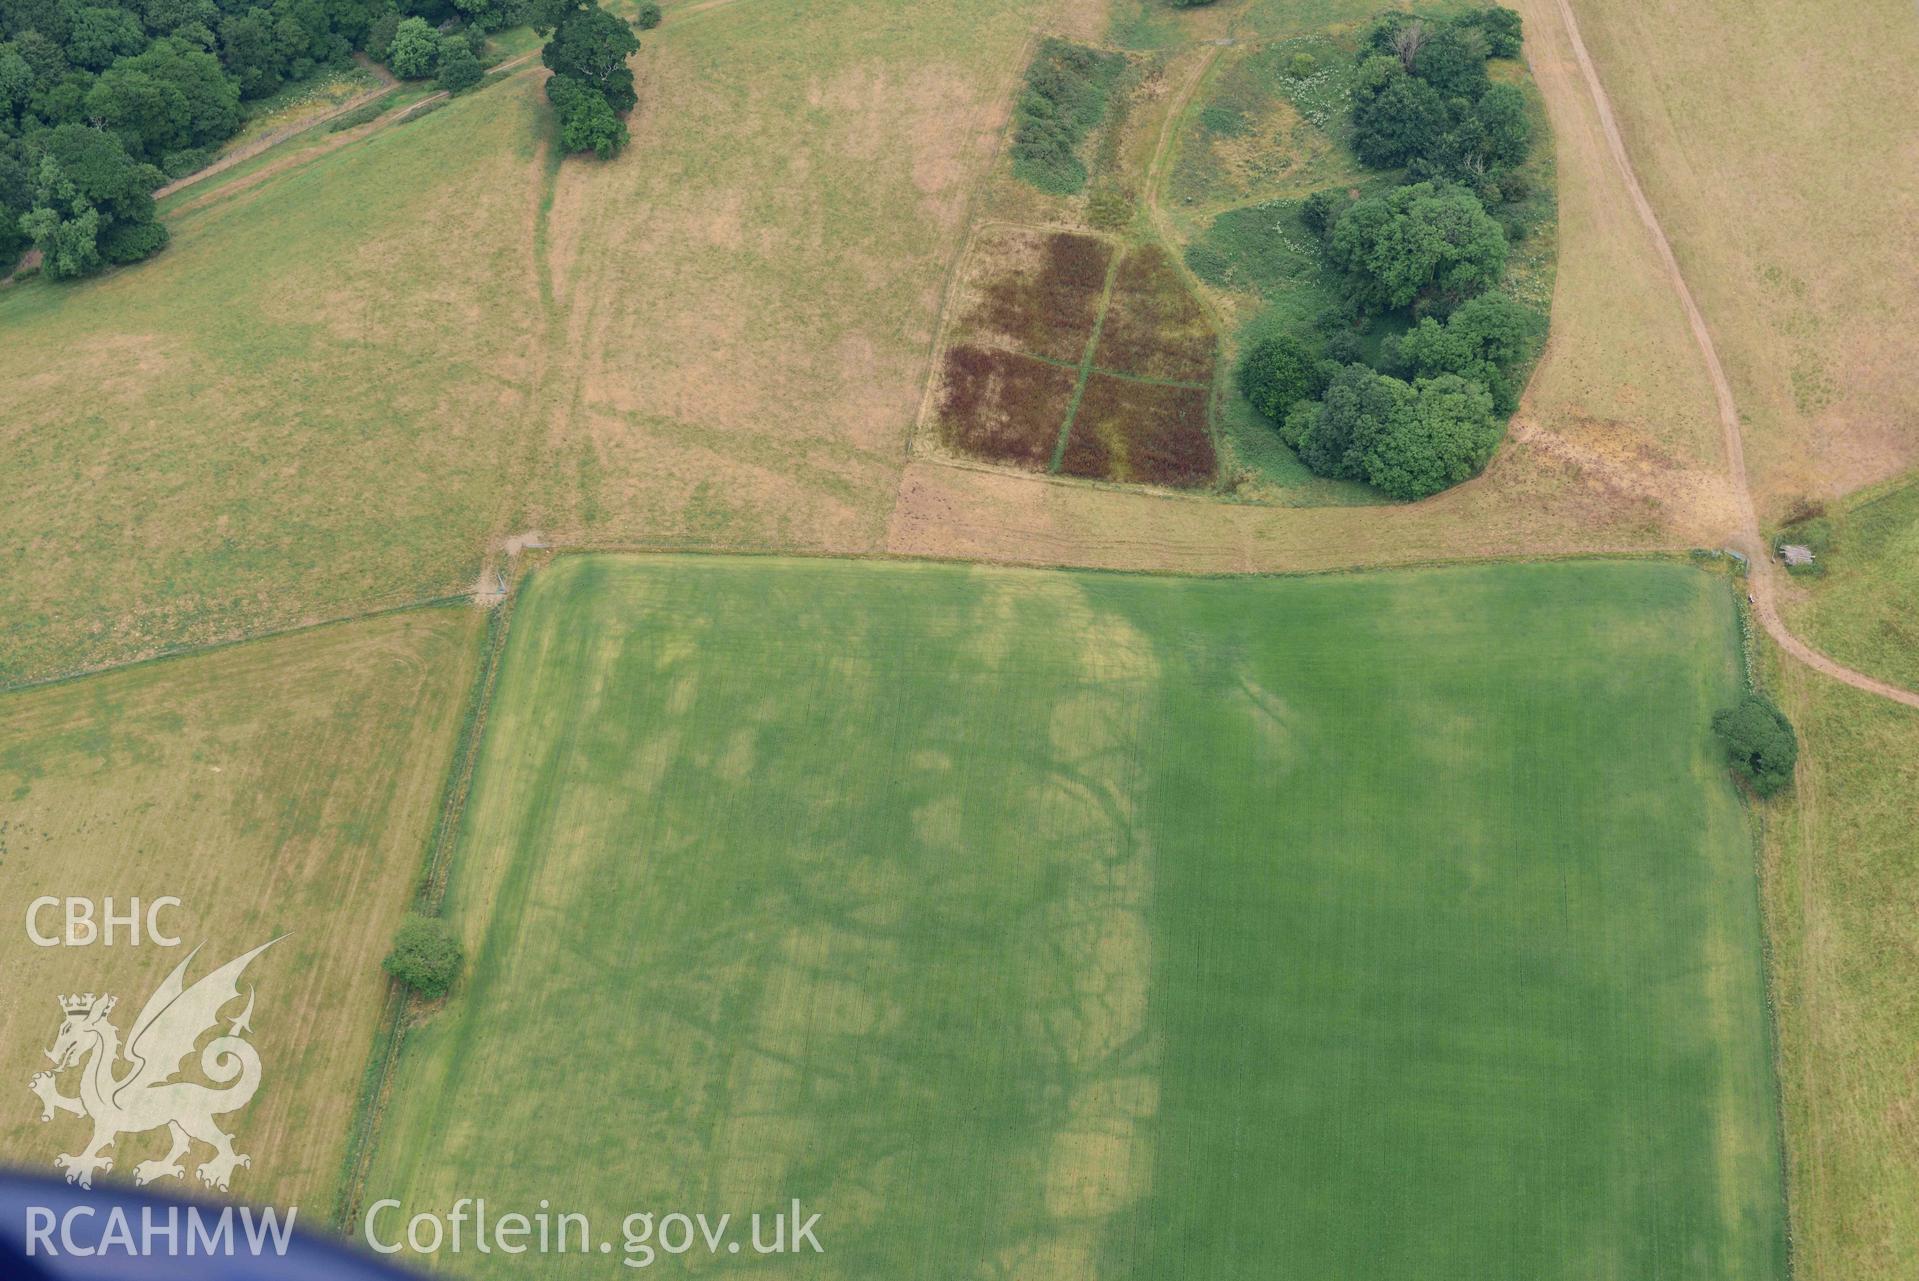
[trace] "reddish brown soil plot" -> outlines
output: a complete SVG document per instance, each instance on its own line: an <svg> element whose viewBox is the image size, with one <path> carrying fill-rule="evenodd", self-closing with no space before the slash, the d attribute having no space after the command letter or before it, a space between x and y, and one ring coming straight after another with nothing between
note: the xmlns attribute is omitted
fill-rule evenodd
<svg viewBox="0 0 1919 1281"><path fill-rule="evenodd" d="M1059 468L1068 475L1187 488L1201 487L1211 482L1216 474L1216 455L1208 427L1208 393L1205 389L1141 383L1095 373L1089 377Z"/></svg>
<svg viewBox="0 0 1919 1281"><path fill-rule="evenodd" d="M1048 469L1076 384L1076 371L1009 352L961 345L946 352L938 404L938 424L943 442L968 455L1039 471Z"/></svg>
<svg viewBox="0 0 1919 1281"><path fill-rule="evenodd" d="M1113 251L1105 241L1089 236L1053 231L1033 239L1030 233L982 239L978 249L986 261L974 300L965 314L964 332L975 341L1012 347L1041 356L1075 363L1081 360L1095 323Z"/></svg>
<svg viewBox="0 0 1919 1281"><path fill-rule="evenodd" d="M1095 367L1150 378L1207 383L1212 377L1217 343L1208 318L1170 258L1157 243L1129 253L1119 269L1094 360Z"/></svg>

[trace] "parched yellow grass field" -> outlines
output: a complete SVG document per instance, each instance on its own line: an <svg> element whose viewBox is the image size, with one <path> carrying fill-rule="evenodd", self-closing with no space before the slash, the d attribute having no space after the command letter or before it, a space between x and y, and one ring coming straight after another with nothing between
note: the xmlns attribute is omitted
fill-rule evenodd
<svg viewBox="0 0 1919 1281"><path fill-rule="evenodd" d="M26 1087L60 1028L58 995L109 991L120 1000L115 1020L124 1034L149 993L198 944L189 980L282 933L290 935L251 964L246 981L257 989L252 1038L263 1060L262 1088L249 1106L223 1120L254 1164L237 1172L230 1191L242 1199L299 1205L308 1220L324 1222L339 1181L348 1129L388 985L379 962L412 895L478 658L485 615L465 607L408 611L134 667L59 685L0 695L0 945L0 1082L13 1094L0 1116L0 1151L6 1162L51 1172L54 1155L81 1151L91 1127L63 1112L44 1125ZM43 895L150 900L170 894L183 903L160 918L182 946L36 947L23 930L29 903ZM122 1137L111 1150L116 1178L165 1151L165 1133ZM58 930L58 911L41 917L41 931Z"/></svg>
<svg viewBox="0 0 1919 1281"><path fill-rule="evenodd" d="M811 4L702 6L674 14L634 60L643 98L631 149L613 163L556 160L537 68L365 137L307 139L183 192L172 208L173 245L154 261L75 286L35 281L0 292L0 379L10 390L0 436L11 474L0 526L12 605L0 625L0 686L112 663L177 646L464 589L502 536L531 525L579 543L649 541L822 550L874 549L883 540L947 267L957 251L968 195L991 156L1030 33L1055 19L1056 4L815 0Z"/></svg>
<svg viewBox="0 0 1919 1281"><path fill-rule="evenodd" d="M460 589L472 580L510 488L527 402L530 272L523 246L538 197L532 175L541 119L531 93L512 81L435 114L382 132L255 186L216 176L213 199L171 219L175 242L153 261L72 286L35 281L0 292L0 382L8 388L0 441L9 464L0 527L10 606L0 624L0 684L73 671L268 627L347 614Z"/></svg>
<svg viewBox="0 0 1919 1281"><path fill-rule="evenodd" d="M370 135L260 158L174 206L175 244L156 261L76 287L31 283L0 294L0 375L14 396L0 428L16 484L0 513L0 548L18 567L0 638L0 685L102 665L169 648L464 589L505 535L530 526L571 545L912 552L1147 568L1298 569L1456 557L1716 545L1737 522L1704 376L1678 306L1606 153L1552 0L1524 0L1529 60L1554 128L1561 218L1552 339L1502 451L1485 477L1416 507L1297 511L1178 500L974 472L905 455L945 281L994 153L1028 40L1041 29L1141 41L1162 50L1169 104L1200 40L1276 29L1272 0L1144 19L1132 4L813 0L799 8L744 2L677 8L634 60L643 96L631 150L613 164L556 160L537 69ZM1695 5L1683 15L1587 0L1579 10L1747 406L1762 500L1843 489L1891 471L1914 454L1914 378L1900 351L1899 274L1873 265L1910 259L1911 142L1889 127L1913 101L1910 15L1844 22Z"/></svg>
<svg viewBox="0 0 1919 1281"><path fill-rule="evenodd" d="M1832 497L1887 477L1919 462L1919 366L1911 357L1919 304L1910 267L1919 254L1919 16L1907 0L1869 0L1856 4L1691 0L1683 4L1648 4L1640 0L1573 0L1582 31L1615 104L1637 169L1709 322L1744 416L1747 455L1762 517L1775 516L1795 496ZM1549 0L1528 0L1526 18L1553 7Z"/></svg>
<svg viewBox="0 0 1919 1281"><path fill-rule="evenodd" d="M1556 133L1562 228L1553 339L1503 452L1484 478L1415 508L1299 512L1169 500L907 462L906 451L945 281L998 141L1026 43L1041 28L1095 36L1105 23L1101 5L816 0L801 12L750 3L688 8L649 36L635 64L643 95L631 150L614 164L555 160L537 71L513 77L418 120L252 162L175 207L175 245L154 262L73 288L34 283L0 295L0 373L17 397L0 430L19 485L0 515L0 545L22 568L0 640L0 684L96 666L176 646L463 589L504 535L530 526L571 544L924 552L1158 568L1279 568L1712 544L1733 522L1704 378L1644 233L1626 206L1549 4L1526 0L1530 59ZM1164 23L1167 48L1213 34L1219 14ZM1162 103L1198 59L1171 58Z"/></svg>
<svg viewBox="0 0 1919 1281"><path fill-rule="evenodd" d="M663 541L712 546L869 550L879 546L920 396L946 271L958 252L970 193L992 157L1031 32L1052 21L1058 5L1007 0L900 4L891 0L816 0L802 5L743 3L668 18L634 60L641 98L629 152L610 166L571 161L560 166L538 252L545 329L537 396L543 460L527 518L551 536L581 544Z"/></svg>

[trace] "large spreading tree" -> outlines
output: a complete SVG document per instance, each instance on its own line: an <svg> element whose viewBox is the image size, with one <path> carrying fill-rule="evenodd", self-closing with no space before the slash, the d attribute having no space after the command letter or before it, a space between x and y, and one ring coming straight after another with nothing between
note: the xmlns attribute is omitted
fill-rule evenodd
<svg viewBox="0 0 1919 1281"><path fill-rule="evenodd" d="M1411 400L1411 389L1402 380L1379 374L1364 364L1350 364L1334 375L1319 402L1296 405L1282 426L1282 438L1316 474L1347 480L1368 480L1365 461L1377 438L1390 431L1405 415Z"/></svg>
<svg viewBox="0 0 1919 1281"><path fill-rule="evenodd" d="M1260 413L1276 421L1282 420L1295 402L1312 399L1324 388L1324 380L1317 376L1315 357L1297 339L1284 334L1261 337L1249 346L1239 365L1237 378L1241 392Z"/></svg>
<svg viewBox="0 0 1919 1281"><path fill-rule="evenodd" d="M1515 56L1520 49L1520 19L1513 11L1495 8L1474 11L1450 21L1419 18L1397 11L1378 18L1363 47L1351 97L1352 144L1359 161L1372 168L1403 169L1412 180L1435 177L1478 185L1505 174L1523 161L1530 145L1531 126L1523 92L1511 84L1493 84L1486 65L1488 55Z"/></svg>
<svg viewBox="0 0 1919 1281"><path fill-rule="evenodd" d="M1544 317L1525 305L1498 295L1482 295L1461 305L1443 323L1426 316L1391 348L1395 371L1417 378L1455 373L1487 387L1498 412L1509 414L1516 408L1519 389L1513 373L1529 357L1545 327Z"/></svg>

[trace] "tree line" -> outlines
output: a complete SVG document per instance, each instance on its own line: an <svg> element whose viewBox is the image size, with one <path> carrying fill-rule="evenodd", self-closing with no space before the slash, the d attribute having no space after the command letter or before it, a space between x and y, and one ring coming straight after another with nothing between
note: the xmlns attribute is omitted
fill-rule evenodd
<svg viewBox="0 0 1919 1281"><path fill-rule="evenodd" d="M378 12L369 0L9 0L0 7L0 264L10 265L31 241L43 250L49 275L71 276L144 257L166 244L166 231L154 218L150 191L168 177L197 170L243 124L244 105L344 58L363 43Z"/></svg>
<svg viewBox="0 0 1919 1281"><path fill-rule="evenodd" d="M1317 335L1270 334L1248 345L1237 372L1241 391L1315 474L1367 482L1395 499L1418 499L1463 481L1484 468L1519 397L1518 372L1532 357L1545 330L1545 316L1494 291L1505 271L1511 244L1497 212L1528 195L1519 172L1533 141L1523 92L1491 81L1487 59L1518 55L1522 38L1520 16L1494 6L1442 21L1393 11L1376 19L1359 48L1350 118L1353 152L1365 167L1398 171L1400 186L1358 199L1343 188L1316 193L1302 204L1299 218L1342 283L1342 306L1321 319ZM1367 359L1359 330L1384 315L1410 327Z"/></svg>

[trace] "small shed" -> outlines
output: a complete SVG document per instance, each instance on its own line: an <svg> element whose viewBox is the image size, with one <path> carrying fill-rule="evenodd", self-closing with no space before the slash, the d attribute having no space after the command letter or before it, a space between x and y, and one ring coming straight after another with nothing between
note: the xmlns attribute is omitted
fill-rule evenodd
<svg viewBox="0 0 1919 1281"><path fill-rule="evenodd" d="M1785 564L1789 566L1798 566L1811 565L1814 561L1814 553L1810 547L1800 544L1785 544L1780 547L1780 555Z"/></svg>

